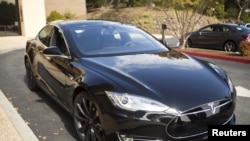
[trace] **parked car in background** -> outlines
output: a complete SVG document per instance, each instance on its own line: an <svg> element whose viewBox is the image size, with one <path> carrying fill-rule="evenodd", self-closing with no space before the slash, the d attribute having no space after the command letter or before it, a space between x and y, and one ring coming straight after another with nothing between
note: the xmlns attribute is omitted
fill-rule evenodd
<svg viewBox="0 0 250 141"><path fill-rule="evenodd" d="M240 25L250 28L250 23L241 23Z"/></svg>
<svg viewBox="0 0 250 141"><path fill-rule="evenodd" d="M24 62L26 70L27 86L34 91L39 89L50 96L63 107L72 115L75 129L81 141L166 141L170 140L187 141L204 141L208 139L208 125L231 125L235 124L235 118L236 90L230 78L224 70L218 66L209 62L183 54L165 46L161 42L151 35L135 26L129 25L122 23L98 20L80 20L78 21L67 21L48 24L39 32L35 38L27 41L24 58Z"/></svg>
<svg viewBox="0 0 250 141"><path fill-rule="evenodd" d="M204 48L208 48L213 49L222 50L230 52L234 52L239 51L239 46L240 42L247 39L250 33L250 29L244 26L242 26L238 24L233 24L225 23L223 24L213 24L207 25L193 32L188 33L187 36L190 35L187 40L187 42L186 46L191 47Z"/></svg>

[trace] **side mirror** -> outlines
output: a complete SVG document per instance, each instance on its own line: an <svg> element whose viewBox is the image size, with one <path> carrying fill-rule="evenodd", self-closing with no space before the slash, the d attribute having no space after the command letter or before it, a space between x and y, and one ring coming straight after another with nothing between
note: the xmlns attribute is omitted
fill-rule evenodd
<svg viewBox="0 0 250 141"><path fill-rule="evenodd" d="M43 51L43 53L45 56L52 57L60 57L68 59L70 59L70 57L65 55L65 54L62 53L60 49L56 46L52 46L47 48L46 47Z"/></svg>

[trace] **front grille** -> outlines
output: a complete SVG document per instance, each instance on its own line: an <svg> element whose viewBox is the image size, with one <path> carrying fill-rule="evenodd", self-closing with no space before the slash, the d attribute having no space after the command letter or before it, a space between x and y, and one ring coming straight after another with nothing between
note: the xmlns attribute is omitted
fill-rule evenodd
<svg viewBox="0 0 250 141"><path fill-rule="evenodd" d="M226 100L217 101L205 104L185 112L175 118L168 124L167 129L167 133L170 137L175 138L185 138L192 137L200 135L207 133L207 129L208 125L222 125L227 123L232 117L234 110L235 106L233 101L230 99L224 99Z"/></svg>

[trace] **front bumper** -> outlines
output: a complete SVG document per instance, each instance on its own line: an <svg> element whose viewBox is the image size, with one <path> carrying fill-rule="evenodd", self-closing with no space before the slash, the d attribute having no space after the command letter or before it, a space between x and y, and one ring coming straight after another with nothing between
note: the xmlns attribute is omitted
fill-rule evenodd
<svg viewBox="0 0 250 141"><path fill-rule="evenodd" d="M153 124L150 122L148 122L148 125L142 125L137 127L137 124L133 124L134 126L134 128L127 128L123 126L122 129L109 133L106 138L107 141L111 140L114 141L207 141L208 137L207 131L200 134L196 134L192 136L183 138L174 138L170 136L166 133L166 126L162 125ZM226 124L224 125L234 125L235 123L235 117L233 114ZM209 126L208 124L207 128Z"/></svg>
<svg viewBox="0 0 250 141"><path fill-rule="evenodd" d="M102 102L106 103L100 107L100 114L102 127L104 128L106 136L107 141L113 140L111 141L206 141L208 136L207 134L209 125L231 125L235 124L235 115L234 117L235 102L231 100L225 100L213 103L219 105L216 110L203 110L207 107L203 105L187 111L181 115L170 115L163 112L161 113L157 112L157 113L141 111L133 112L120 109L115 107L108 100L105 102L102 98ZM213 112L213 114L210 113Z"/></svg>

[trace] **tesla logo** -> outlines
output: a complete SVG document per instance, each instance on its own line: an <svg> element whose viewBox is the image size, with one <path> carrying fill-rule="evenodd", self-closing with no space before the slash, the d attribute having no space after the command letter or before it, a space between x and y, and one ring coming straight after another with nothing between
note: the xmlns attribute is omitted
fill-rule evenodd
<svg viewBox="0 0 250 141"><path fill-rule="evenodd" d="M214 108L214 103L208 103L208 107L209 106L212 113L215 114L216 110L215 106Z"/></svg>

